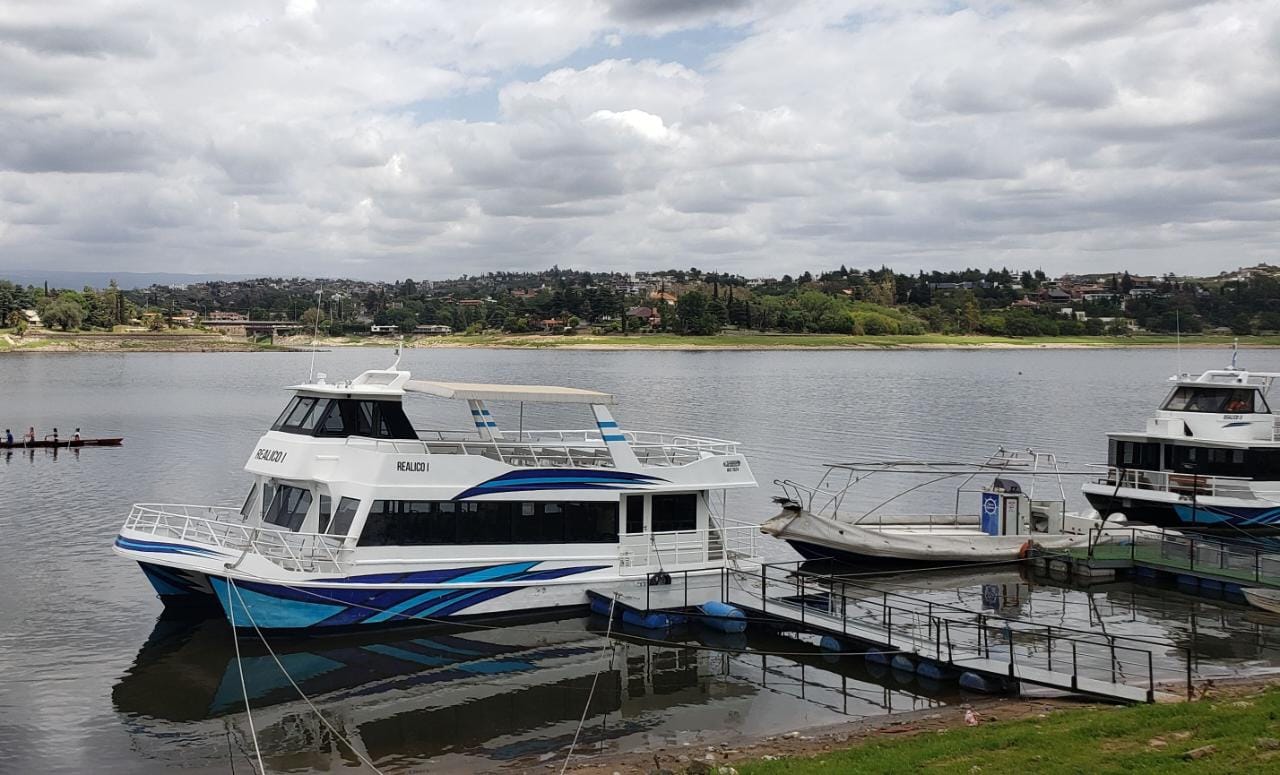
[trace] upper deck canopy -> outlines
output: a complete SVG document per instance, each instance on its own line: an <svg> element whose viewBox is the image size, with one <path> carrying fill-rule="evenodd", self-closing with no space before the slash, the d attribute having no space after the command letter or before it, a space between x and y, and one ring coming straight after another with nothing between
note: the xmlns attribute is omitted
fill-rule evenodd
<svg viewBox="0 0 1280 775"><path fill-rule="evenodd" d="M515 401L546 403L565 403L607 405L614 405L614 395L592 390L564 387L529 385L466 383L417 380L409 380L404 385L404 390L460 400Z"/></svg>

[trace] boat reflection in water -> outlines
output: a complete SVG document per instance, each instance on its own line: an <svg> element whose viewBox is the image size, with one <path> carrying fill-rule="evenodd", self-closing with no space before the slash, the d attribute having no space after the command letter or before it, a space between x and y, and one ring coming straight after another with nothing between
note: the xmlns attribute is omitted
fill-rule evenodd
<svg viewBox="0 0 1280 775"><path fill-rule="evenodd" d="M868 672L863 658L825 655L815 641L783 636L729 636L696 626L682 632L616 631L612 648L604 648L604 619L580 617L483 630L403 630L301 639L271 638L272 647L301 690L321 709L329 723L378 766L480 770L516 760L559 761L568 748L591 696L576 753L718 741L740 734L765 734L859 716L942 705L944 695ZM163 615L132 666L113 689L113 701L139 752L154 761L214 766L247 756L252 749L229 626L222 617L194 621ZM333 770L361 765L306 705L256 638L240 638L245 679L259 743L268 768Z"/></svg>

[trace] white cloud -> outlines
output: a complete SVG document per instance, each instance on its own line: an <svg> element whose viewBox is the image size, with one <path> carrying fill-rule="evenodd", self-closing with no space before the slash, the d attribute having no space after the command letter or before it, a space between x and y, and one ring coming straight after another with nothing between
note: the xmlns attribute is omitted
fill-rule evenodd
<svg viewBox="0 0 1280 775"><path fill-rule="evenodd" d="M1280 6L1260 0L1006 3L715 0L698 3L560 0L531 3L334 3L323 0L127 5L86 0L59 4L13 2L0 11L0 268L33 267L245 272L441 277L465 272L564 265L611 268L689 265L759 274L886 262L903 269L1003 263L1061 269L1206 270L1275 258L1280 194Z"/></svg>

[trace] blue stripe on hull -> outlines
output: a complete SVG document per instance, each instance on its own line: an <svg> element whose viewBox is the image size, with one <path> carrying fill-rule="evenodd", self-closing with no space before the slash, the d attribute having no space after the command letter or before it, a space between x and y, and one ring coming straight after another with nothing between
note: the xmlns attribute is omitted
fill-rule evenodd
<svg viewBox="0 0 1280 775"><path fill-rule="evenodd" d="M1224 526L1232 526L1241 528L1274 527L1280 522L1280 508L1255 508L1200 506L1194 508L1189 505L1175 505L1173 508L1180 521L1187 526L1204 525L1215 527Z"/></svg>
<svg viewBox="0 0 1280 775"><path fill-rule="evenodd" d="M409 622L419 618L431 620L459 615L479 604L527 587L481 587L461 589L392 589L336 587L308 588L242 580L236 580L237 597L224 578L211 576L209 580L231 623L237 627L252 627L255 623L263 629L301 629L374 625ZM537 561L430 572L434 574L448 574L448 580L458 583L475 583L489 581L515 581L535 583L603 569L604 565L532 570ZM427 574L379 574L391 583L401 580L395 577ZM340 580L346 584L357 580L353 578Z"/></svg>
<svg viewBox="0 0 1280 775"><path fill-rule="evenodd" d="M601 490L636 489L667 481L650 475L614 470L572 469L568 470L526 470L509 472L470 488L456 496L454 500L461 500L481 495L529 491L578 489Z"/></svg>

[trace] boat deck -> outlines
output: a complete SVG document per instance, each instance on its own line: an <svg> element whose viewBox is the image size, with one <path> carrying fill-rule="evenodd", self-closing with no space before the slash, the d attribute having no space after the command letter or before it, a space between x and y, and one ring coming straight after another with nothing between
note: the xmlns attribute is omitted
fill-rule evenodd
<svg viewBox="0 0 1280 775"><path fill-rule="evenodd" d="M451 430L417 430L419 440L385 440L357 437L347 438L348 445L402 453L437 455L477 455L518 467L593 467L612 468L616 465L600 430L511 431L495 434L496 438L487 438L475 431ZM641 466L681 466L709 458L739 455L739 442L681 434L643 431L620 431Z"/></svg>

